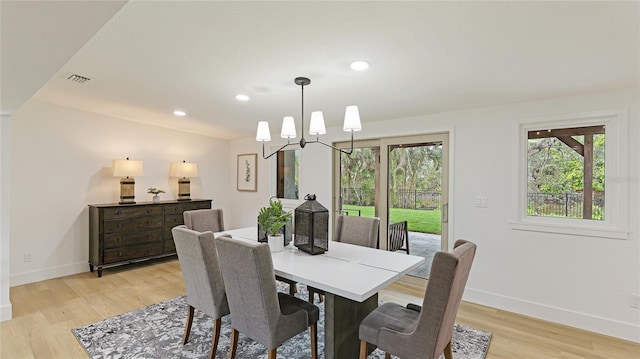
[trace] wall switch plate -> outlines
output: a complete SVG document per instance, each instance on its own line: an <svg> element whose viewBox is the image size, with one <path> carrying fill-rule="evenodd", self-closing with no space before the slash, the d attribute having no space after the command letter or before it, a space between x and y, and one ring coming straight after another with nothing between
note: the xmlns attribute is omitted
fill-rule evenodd
<svg viewBox="0 0 640 359"><path fill-rule="evenodd" d="M476 196L475 206L478 207L484 208L488 207L488 200L486 196Z"/></svg>
<svg viewBox="0 0 640 359"><path fill-rule="evenodd" d="M640 309L640 295L636 295L632 294L631 296L630 294L630 306L634 308Z"/></svg>
<svg viewBox="0 0 640 359"><path fill-rule="evenodd" d="M33 261L32 260L32 258L31 253L27 252L25 252L24 255L24 261L25 263Z"/></svg>

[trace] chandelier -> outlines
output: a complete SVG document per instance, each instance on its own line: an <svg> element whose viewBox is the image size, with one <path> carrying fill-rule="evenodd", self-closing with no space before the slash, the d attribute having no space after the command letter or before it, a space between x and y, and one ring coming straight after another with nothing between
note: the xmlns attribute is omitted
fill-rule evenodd
<svg viewBox="0 0 640 359"><path fill-rule="evenodd" d="M353 151L353 133L362 129L360 119L358 108L357 106L346 106L343 130L351 133L350 151L338 148L324 142L320 141L319 136L327 133L326 130L322 111L312 111L309 126L309 134L317 138L311 141L307 141L304 136L304 86L308 86L311 82L307 77L296 77L294 82L301 87L301 138L299 142L290 142L297 137L293 116L284 116L282 126L281 137L287 139L287 143L267 156L265 153L265 142L271 141L269 125L267 121L259 121L256 136L257 141L262 142L263 152L263 158L267 159L287 147L298 144L302 148L311 143L319 143L345 154L350 155Z"/></svg>

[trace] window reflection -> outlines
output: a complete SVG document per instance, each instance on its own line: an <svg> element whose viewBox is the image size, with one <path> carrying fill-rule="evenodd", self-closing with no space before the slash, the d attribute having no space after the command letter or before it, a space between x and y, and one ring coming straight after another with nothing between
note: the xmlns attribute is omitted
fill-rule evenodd
<svg viewBox="0 0 640 359"><path fill-rule="evenodd" d="M284 150L277 153L277 177L276 184L277 182L276 194L278 198L289 199L298 199L299 163L299 150Z"/></svg>

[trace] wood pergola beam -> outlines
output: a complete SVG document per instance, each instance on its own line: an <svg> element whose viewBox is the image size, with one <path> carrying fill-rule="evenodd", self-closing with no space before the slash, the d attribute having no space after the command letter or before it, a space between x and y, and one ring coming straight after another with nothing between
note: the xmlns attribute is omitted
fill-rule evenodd
<svg viewBox="0 0 640 359"><path fill-rule="evenodd" d="M544 129L538 130L528 131L528 139L546 138L555 137L579 136L591 134L591 135L598 134L605 134L605 127L601 125L599 126L592 126L571 128L553 129Z"/></svg>

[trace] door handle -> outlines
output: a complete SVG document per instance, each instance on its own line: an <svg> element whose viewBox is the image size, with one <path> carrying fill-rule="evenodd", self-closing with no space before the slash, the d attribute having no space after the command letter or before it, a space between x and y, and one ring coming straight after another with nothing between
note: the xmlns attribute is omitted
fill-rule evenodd
<svg viewBox="0 0 640 359"><path fill-rule="evenodd" d="M448 203L444 203L446 204L442 204L441 219L442 223L448 223Z"/></svg>

